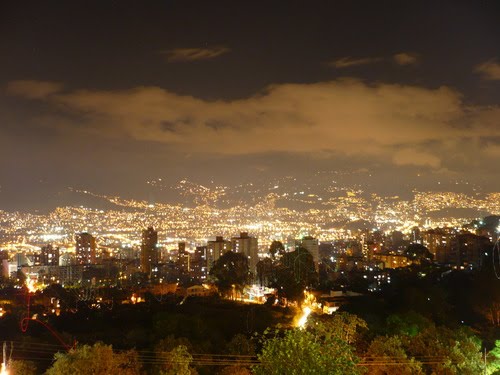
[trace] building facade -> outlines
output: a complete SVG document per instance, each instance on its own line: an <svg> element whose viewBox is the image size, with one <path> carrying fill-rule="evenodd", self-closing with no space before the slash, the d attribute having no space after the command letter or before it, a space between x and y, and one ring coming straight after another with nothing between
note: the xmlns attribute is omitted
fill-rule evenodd
<svg viewBox="0 0 500 375"><path fill-rule="evenodd" d="M152 267L158 263L158 250L157 246L158 242L158 233L153 227L149 227L142 231L142 237L140 257L140 262L141 272L151 274Z"/></svg>
<svg viewBox="0 0 500 375"><path fill-rule="evenodd" d="M231 251L232 247L231 246L231 242L227 240L224 240L222 236L217 236L215 241L208 241L207 245L206 256L207 265L208 271L212 268L213 264L226 252Z"/></svg>
<svg viewBox="0 0 500 375"><path fill-rule="evenodd" d="M255 237L249 236L247 232L241 232L239 237L231 237L231 249L235 252L244 254L247 258L250 272L256 274L256 266L258 262L258 239Z"/></svg>
<svg viewBox="0 0 500 375"><path fill-rule="evenodd" d="M96 264L96 241L95 237L90 234L86 232L81 232L83 233L76 234L76 256L78 264L86 265L91 264Z"/></svg>

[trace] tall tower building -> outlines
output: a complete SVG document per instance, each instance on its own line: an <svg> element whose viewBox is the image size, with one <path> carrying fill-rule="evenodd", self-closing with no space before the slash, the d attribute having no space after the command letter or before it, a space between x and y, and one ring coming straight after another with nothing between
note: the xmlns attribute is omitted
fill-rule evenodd
<svg viewBox="0 0 500 375"><path fill-rule="evenodd" d="M0 276L3 277L8 278L9 276L9 269L8 252L6 251L0 250Z"/></svg>
<svg viewBox="0 0 500 375"><path fill-rule="evenodd" d="M421 232L419 228L419 227L416 226L411 229L411 234L410 239L412 243L417 243L421 244L422 243L422 239Z"/></svg>
<svg viewBox="0 0 500 375"><path fill-rule="evenodd" d="M96 264L96 239L90 234L86 232L81 232L83 233L76 234L76 253L77 263L85 265L86 264Z"/></svg>
<svg viewBox="0 0 500 375"><path fill-rule="evenodd" d="M244 254L247 258L250 272L255 274L256 270L256 265L258 262L258 241L256 237L249 236L247 232L241 232L239 237L232 237L231 240L232 250L235 252Z"/></svg>
<svg viewBox="0 0 500 375"><path fill-rule="evenodd" d="M227 240L224 240L222 236L217 236L215 241L208 241L207 246L206 256L207 266L208 270L210 270L214 263L226 252L231 250L231 242Z"/></svg>
<svg viewBox="0 0 500 375"><path fill-rule="evenodd" d="M318 270L319 258L319 246L318 239L316 239L310 236L306 236L299 240L297 241L297 245L305 249L312 255L316 270Z"/></svg>
<svg viewBox="0 0 500 375"><path fill-rule="evenodd" d="M206 263L207 246L197 246L193 255L191 263L191 270L192 276L201 280L206 279L207 275L207 261Z"/></svg>
<svg viewBox="0 0 500 375"><path fill-rule="evenodd" d="M153 229L153 227L149 227L142 231L142 238L140 259L141 263L141 271L145 273L150 274L151 273L152 265L158 263L158 251L157 247L158 239L158 232Z"/></svg>
<svg viewBox="0 0 500 375"><path fill-rule="evenodd" d="M190 273L190 263L191 259L190 255L186 250L186 243L184 242L179 242L178 245L178 256L177 263L180 270L186 273Z"/></svg>

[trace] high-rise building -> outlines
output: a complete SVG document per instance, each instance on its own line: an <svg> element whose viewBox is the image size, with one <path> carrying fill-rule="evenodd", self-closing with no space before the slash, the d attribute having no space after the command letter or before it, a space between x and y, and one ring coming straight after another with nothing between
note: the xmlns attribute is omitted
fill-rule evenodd
<svg viewBox="0 0 500 375"><path fill-rule="evenodd" d="M491 248L492 244L488 238L483 236L478 236L469 232L463 231L451 239L451 250L449 256L449 262L457 266L468 266L477 267L481 265L485 252Z"/></svg>
<svg viewBox="0 0 500 375"><path fill-rule="evenodd" d="M142 238L140 259L141 267L141 271L145 273L150 274L152 270L152 265L157 264L158 262L158 251L157 247L158 239L158 232L153 229L153 227L149 227L142 231Z"/></svg>
<svg viewBox="0 0 500 375"><path fill-rule="evenodd" d="M0 276L3 277L8 278L9 276L9 268L8 253L9 252L1 250L3 251L0 251Z"/></svg>
<svg viewBox="0 0 500 375"><path fill-rule="evenodd" d="M306 236L296 242L297 246L301 247L305 249L312 255L316 270L318 269L319 259L319 246L318 239L316 239L310 236Z"/></svg>
<svg viewBox="0 0 500 375"><path fill-rule="evenodd" d="M191 259L190 265L192 266L190 271L193 277L201 280L205 280L207 276L207 261L206 263L207 246L197 246Z"/></svg>
<svg viewBox="0 0 500 375"><path fill-rule="evenodd" d="M41 248L40 260L40 264L44 266L57 266L59 265L59 261L60 255L59 247L55 247L50 244L47 245Z"/></svg>
<svg viewBox="0 0 500 375"><path fill-rule="evenodd" d="M86 264L96 264L96 239L90 234L86 232L81 232L83 233L76 234L76 253L77 263L85 265Z"/></svg>
<svg viewBox="0 0 500 375"><path fill-rule="evenodd" d="M185 273L189 273L190 271L190 255L186 250L186 243L184 242L179 242L178 245L178 256L177 263L180 271L184 272Z"/></svg>
<svg viewBox="0 0 500 375"><path fill-rule="evenodd" d="M231 250L231 242L227 240L224 240L222 236L217 236L215 241L208 241L207 246L206 258L208 271L210 270L215 262L225 253Z"/></svg>
<svg viewBox="0 0 500 375"><path fill-rule="evenodd" d="M419 228L419 227L416 226L411 229L411 234L410 239L412 243L417 243L422 244L422 239L421 232Z"/></svg>
<svg viewBox="0 0 500 375"><path fill-rule="evenodd" d="M428 230L422 233L422 244L428 248L433 255L435 261L439 263L446 263L450 262L451 246L452 238L456 235L456 231L452 228L439 228Z"/></svg>
<svg viewBox="0 0 500 375"><path fill-rule="evenodd" d="M231 237L231 243L232 251L244 254L247 258L250 272L255 274L256 270L256 266L258 262L258 241L256 237L249 236L247 232L241 232L239 237Z"/></svg>

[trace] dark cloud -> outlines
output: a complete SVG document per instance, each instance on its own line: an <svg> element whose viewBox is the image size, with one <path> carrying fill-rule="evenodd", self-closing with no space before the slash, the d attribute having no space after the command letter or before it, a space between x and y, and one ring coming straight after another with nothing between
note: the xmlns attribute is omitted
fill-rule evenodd
<svg viewBox="0 0 500 375"><path fill-rule="evenodd" d="M213 59L226 53L231 52L229 48L221 46L214 46L216 47L194 48L178 48L170 50L165 51L161 51L161 54L165 55L168 62L188 62Z"/></svg>
<svg viewBox="0 0 500 375"><path fill-rule="evenodd" d="M344 58L337 59L330 62L329 65L333 67L341 69L342 68L347 68L355 66L365 65L382 62L384 59L380 57L366 57L362 58L342 57Z"/></svg>
<svg viewBox="0 0 500 375"><path fill-rule="evenodd" d="M399 65L403 66L408 65L414 65L418 63L419 59L419 55L415 53L407 52L403 52L392 55L392 57L365 57L361 58L345 57L334 60L328 63L328 65L338 69L349 68L359 66L369 65L383 62L387 63L392 61Z"/></svg>

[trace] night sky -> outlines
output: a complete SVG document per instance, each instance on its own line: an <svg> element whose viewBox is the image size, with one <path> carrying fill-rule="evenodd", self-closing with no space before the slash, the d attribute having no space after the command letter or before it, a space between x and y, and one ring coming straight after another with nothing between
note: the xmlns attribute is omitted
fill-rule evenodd
<svg viewBox="0 0 500 375"><path fill-rule="evenodd" d="M3 1L0 6L0 209L38 194L71 186L106 193L145 195L146 179L163 178L173 182L185 177L201 182L213 180L225 183L287 175L305 176L314 171L369 171L381 186L416 180L431 186L438 180L469 181L498 192L500 179L500 2L495 0L455 1L127 1L81 1Z"/></svg>

